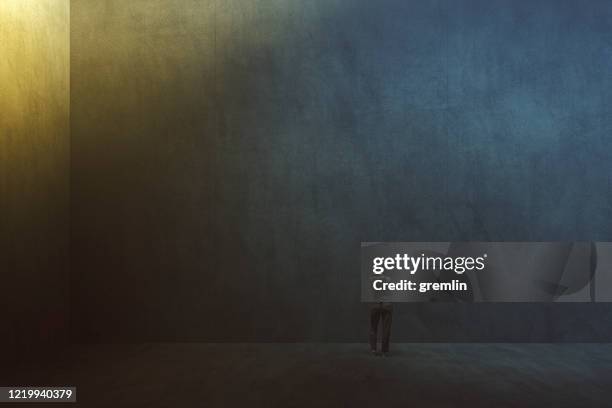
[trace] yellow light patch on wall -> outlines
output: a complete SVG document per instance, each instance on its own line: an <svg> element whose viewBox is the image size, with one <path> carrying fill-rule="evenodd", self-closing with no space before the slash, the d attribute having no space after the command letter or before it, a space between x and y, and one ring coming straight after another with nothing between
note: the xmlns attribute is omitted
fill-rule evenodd
<svg viewBox="0 0 612 408"><path fill-rule="evenodd" d="M69 0L1 0L0 5L0 78L0 108L2 112L0 116L0 124L4 126L17 126L27 121L37 120L29 114L42 115L46 117L58 113L57 110L68 111L69 55Z"/></svg>

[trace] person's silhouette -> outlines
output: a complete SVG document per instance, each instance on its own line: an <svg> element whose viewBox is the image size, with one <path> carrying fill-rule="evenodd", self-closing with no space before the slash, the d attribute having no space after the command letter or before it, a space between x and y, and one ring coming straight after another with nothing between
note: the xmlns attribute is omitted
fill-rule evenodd
<svg viewBox="0 0 612 408"><path fill-rule="evenodd" d="M372 354L377 354L377 342L379 321L382 321L382 332L381 351L383 356L386 356L389 350L390 335L391 329L393 307L392 303L377 302L379 303L374 304L371 310L370 317L370 333L369 340Z"/></svg>

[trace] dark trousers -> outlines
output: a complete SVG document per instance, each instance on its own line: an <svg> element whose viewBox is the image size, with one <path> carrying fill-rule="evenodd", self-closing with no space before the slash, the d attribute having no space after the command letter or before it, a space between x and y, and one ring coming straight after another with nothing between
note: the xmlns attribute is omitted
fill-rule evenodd
<svg viewBox="0 0 612 408"><path fill-rule="evenodd" d="M389 306L383 306L381 303L371 309L370 322L370 334L369 338L372 351L377 349L377 338L379 322L382 320L382 352L388 352L389 346L392 317L392 308Z"/></svg>

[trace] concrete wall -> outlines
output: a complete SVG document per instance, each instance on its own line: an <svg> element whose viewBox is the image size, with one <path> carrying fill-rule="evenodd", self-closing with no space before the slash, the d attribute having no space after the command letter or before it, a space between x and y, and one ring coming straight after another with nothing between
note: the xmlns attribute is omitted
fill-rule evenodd
<svg viewBox="0 0 612 408"><path fill-rule="evenodd" d="M368 310L359 303L359 241L430 240L610 240L612 230L611 161L612 41L612 5L608 2L542 1L244 0L72 0L73 295L75 338L85 340L365 340ZM488 305L420 304L396 308L394 332L397 340L478 340L539 341L612 339L612 309L607 305Z"/></svg>
<svg viewBox="0 0 612 408"><path fill-rule="evenodd" d="M0 358L19 356L44 346L66 341L68 335L69 235L69 164L69 0L1 0L0 6L0 269L2 280L0 287Z"/></svg>

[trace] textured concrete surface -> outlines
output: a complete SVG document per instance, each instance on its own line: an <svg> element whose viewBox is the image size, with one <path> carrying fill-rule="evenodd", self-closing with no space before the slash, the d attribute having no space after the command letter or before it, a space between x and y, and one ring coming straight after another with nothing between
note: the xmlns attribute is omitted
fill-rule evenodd
<svg viewBox="0 0 612 408"><path fill-rule="evenodd" d="M366 311L359 303L359 241L548 240L612 240L611 158L612 44L612 3L604 1L496 1L237 0L73 0L72 5L72 174L74 334L81 340L362 340ZM402 340L569 341L612 340L612 309L605 305L450 305L413 305L398 313L394 333Z"/></svg>
<svg viewBox="0 0 612 408"><path fill-rule="evenodd" d="M0 276L0 359L16 356L18 351L25 351L46 344L64 341L67 337L68 314L69 256L69 167L70 163L69 116L69 0L1 0L0 5Z"/></svg>
<svg viewBox="0 0 612 408"><path fill-rule="evenodd" d="M10 377L13 384L68 384L77 386L78 405L85 407L159 407L182 406L228 407L373 407L609 407L612 396L612 344L523 345L499 344L394 344L389 358L370 356L367 344L191 344L105 345L74 346L55 362L45 364L38 361L13 372Z"/></svg>

